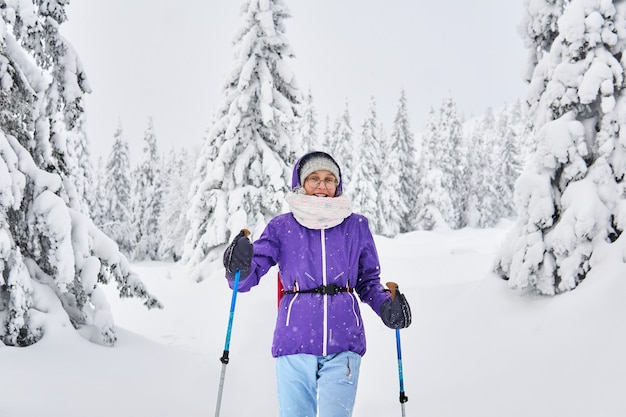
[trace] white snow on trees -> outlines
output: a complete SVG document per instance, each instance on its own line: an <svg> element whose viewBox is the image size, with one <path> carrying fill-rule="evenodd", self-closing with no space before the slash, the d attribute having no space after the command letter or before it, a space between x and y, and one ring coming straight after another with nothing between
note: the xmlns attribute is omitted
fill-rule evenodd
<svg viewBox="0 0 626 417"><path fill-rule="evenodd" d="M527 45L532 52L528 67L535 67L529 78L530 84L528 99L530 120L538 142L536 153L518 180L515 199L518 207L518 221L498 259L497 270L516 288L531 288L542 294L550 295L574 289L601 260L602 249L610 245L622 245L625 169L623 132L626 127L623 113L623 96L624 70L621 59L626 43L626 5L609 1L580 0L549 2L535 0L526 2L527 8L522 27ZM536 27L545 27L545 22L551 22L549 34L538 35Z"/></svg>

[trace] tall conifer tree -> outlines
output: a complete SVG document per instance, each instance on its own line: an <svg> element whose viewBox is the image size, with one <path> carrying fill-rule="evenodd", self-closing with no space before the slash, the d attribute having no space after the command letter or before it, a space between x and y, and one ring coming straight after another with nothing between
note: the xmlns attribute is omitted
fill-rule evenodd
<svg viewBox="0 0 626 417"><path fill-rule="evenodd" d="M380 135L380 129L376 109L376 102L372 96L361 131L360 144L351 179L352 200L355 211L368 217L370 227L373 233L385 234L385 218L383 220L380 190L382 181L384 176L383 171L384 164L383 159L384 155Z"/></svg>
<svg viewBox="0 0 626 417"><path fill-rule="evenodd" d="M287 182L300 145L295 143L294 132L300 112L301 94L287 62L294 55L285 33L285 19L291 16L283 0L248 0L242 7L244 23L235 38L235 59L225 83L222 102L216 116L216 121L205 138L204 148L192 189L193 199L189 214L191 228L186 240L184 259L193 266L201 263L209 268L212 262L221 258L224 244L243 227L249 228L254 236L258 236L269 219L282 212L285 194L290 190ZM202 279L202 268L197 268L197 279Z"/></svg>
<svg viewBox="0 0 626 417"><path fill-rule="evenodd" d="M531 288L542 294L555 294L575 288L594 268L600 266L607 251L613 249L623 258L625 244L622 232L626 226L626 203L624 183L626 172L626 150L623 139L626 130L623 56L626 45L626 5L622 2L578 0L540 1L526 2L523 36L530 51L527 78L530 84L527 98L533 131L538 141L536 153L516 183L517 223L500 255L497 269L513 288Z"/></svg>
<svg viewBox="0 0 626 417"><path fill-rule="evenodd" d="M455 215L453 203L446 185L444 171L441 166L448 158L444 144L439 130L440 124L440 114L431 109L422 138L422 149L419 163L421 171L420 175L416 225L417 229L430 230L443 227L450 227L449 222Z"/></svg>
<svg viewBox="0 0 626 417"><path fill-rule="evenodd" d="M320 150L319 146L320 142L318 138L317 127L317 117L311 90L310 88L306 96L298 133L299 143L301 146L301 151L299 153L315 150Z"/></svg>
<svg viewBox="0 0 626 417"><path fill-rule="evenodd" d="M468 187L468 194L465 217L468 225L474 227L492 227L500 220L502 201L505 196L499 194L497 185L500 180L501 168L497 163L497 149L501 149L503 138L497 135L497 119L493 108L489 107L474 129L469 134L468 152L467 157L469 182Z"/></svg>
<svg viewBox="0 0 626 417"><path fill-rule="evenodd" d="M189 207L188 193L190 184L193 178L193 168L196 162L196 155L192 155L184 148L178 151L172 151L164 163L163 198L163 205L159 221L159 227L161 231L162 239L159 246L158 258L162 260L178 261L181 259L186 234L189 229L189 224L186 214Z"/></svg>
<svg viewBox="0 0 626 417"><path fill-rule="evenodd" d="M342 174L344 178L342 178L344 189L349 192L352 190L351 183L357 163L357 154L359 147L358 142L358 137L355 137L351 122L351 118L348 101L346 99L344 110L336 120L333 130L330 136L331 144L330 149L333 156L339 164L342 170Z"/></svg>
<svg viewBox="0 0 626 417"><path fill-rule="evenodd" d="M123 134L123 129L120 122L114 133L114 142L106 164L106 175L100 179L104 184L102 191L104 195L103 208L98 226L118 244L120 250L129 258L135 245L132 221L131 180L129 146Z"/></svg>
<svg viewBox="0 0 626 417"><path fill-rule="evenodd" d="M397 226L397 230L391 230L392 235L398 232L403 233L413 230L413 223L416 216L418 182L419 184L419 172L417 164L416 142L410 126L408 115L406 95L404 90L402 90L398 104L390 138L385 153L385 164L388 169L389 175L383 182L382 193L390 193L387 199L391 212L386 217L394 220L389 223Z"/></svg>
<svg viewBox="0 0 626 417"><path fill-rule="evenodd" d="M104 344L113 344L116 339L111 312L101 285L115 279L121 296L137 296L143 298L148 306L160 305L145 289L113 241L100 231L86 215L88 204L87 189L90 185L86 151L87 147L82 125L84 116L83 99L89 88L80 60L71 45L60 34L58 28L65 20L65 1L25 1L3 2L0 11L0 62L0 298L0 341L6 345L26 346L36 342L45 335L45 317L53 307L50 303L60 303L67 314L67 324L73 326L89 339Z"/></svg>
<svg viewBox="0 0 626 417"><path fill-rule="evenodd" d="M466 225L465 214L467 202L467 179L466 174L467 166L465 144L463 140L462 121L457 109L456 103L451 96L443 100L440 111L438 133L440 140L437 165L442 175L442 184L452 202L452 212L443 216L451 228L457 229Z"/></svg>
<svg viewBox="0 0 626 417"><path fill-rule="evenodd" d="M158 249L162 238L159 226L159 221L163 203L163 194L161 172L161 165L153 122L152 118L149 118L147 128L144 134L144 146L141 159L134 171L133 179L132 208L134 240L133 258L139 260L158 260Z"/></svg>

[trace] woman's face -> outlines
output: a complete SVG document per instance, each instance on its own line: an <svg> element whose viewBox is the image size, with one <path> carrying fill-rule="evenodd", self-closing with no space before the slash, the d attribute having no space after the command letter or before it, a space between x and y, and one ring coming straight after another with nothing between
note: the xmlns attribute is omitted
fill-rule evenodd
<svg viewBox="0 0 626 417"><path fill-rule="evenodd" d="M303 186L306 194L321 197L334 197L336 192L337 184L337 180L331 172L326 170L319 170L313 172L306 178Z"/></svg>

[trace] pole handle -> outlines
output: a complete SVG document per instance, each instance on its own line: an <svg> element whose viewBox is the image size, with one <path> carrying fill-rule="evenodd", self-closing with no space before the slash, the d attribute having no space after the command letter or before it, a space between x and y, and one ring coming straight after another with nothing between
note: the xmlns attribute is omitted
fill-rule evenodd
<svg viewBox="0 0 626 417"><path fill-rule="evenodd" d="M390 291L392 300L395 298L397 289L398 289L398 284L394 282L387 282L386 285Z"/></svg>

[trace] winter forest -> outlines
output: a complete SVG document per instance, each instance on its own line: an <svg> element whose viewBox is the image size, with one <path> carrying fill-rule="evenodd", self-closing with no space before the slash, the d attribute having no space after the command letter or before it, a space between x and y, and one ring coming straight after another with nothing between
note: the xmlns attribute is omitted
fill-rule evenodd
<svg viewBox="0 0 626 417"><path fill-rule="evenodd" d="M114 144L108 157L91 166L89 140L83 127L90 116L83 100L90 91L88 79L70 39L63 39L58 30L65 20L65 0L5 1L1 7L0 79L0 339L5 346L29 346L45 336L40 324L46 309L37 293L44 287L53 289L76 330L89 340L106 345L115 344L114 324L101 285L115 282L121 297L140 297L148 308L161 307L129 264L148 259L175 262L190 268L197 282L221 266L221 255L233 232L247 226L257 237L269 219L285 210L284 202L294 161L307 150L322 149L336 156L346 175L345 189L353 198L354 210L367 216L374 234L392 238L411 231L492 227L504 218L516 221L493 269L514 288L527 288L548 296L574 289L612 247L626 249L621 234L626 224L624 177L626 170L626 101L621 94L625 84L622 52L626 44L626 4L595 0L527 0L519 29L529 52L526 64L527 97L488 109L482 116L466 119L458 111L454 96L433 104L425 126L409 126L410 104L399 90L394 120L379 120L375 96L371 97L365 117L354 117L346 100L344 112L330 116L315 106L314 86L303 92L288 64L294 57L283 22L290 16L284 0L244 1L231 67L223 84L221 107L207 118L211 126L194 149L159 150L152 119L146 121L142 155L132 167L123 126L112 127Z"/></svg>
<svg viewBox="0 0 626 417"><path fill-rule="evenodd" d="M465 122L457 112L453 97L446 99L438 110L431 111L426 131L414 133L408 123L406 101L401 91L391 133L387 134L377 117L375 99L371 100L366 119L353 130L348 103L344 112L318 132L317 114L310 91L304 98L301 118L296 129L298 141L296 156L308 150L329 150L353 176L346 179L346 189L354 195L357 211L367 215L374 233L389 237L415 230L432 230L436 228L491 227L503 218L514 217L513 190L515 181L534 146L519 102L490 110L482 117ZM217 217L197 200L196 191L190 192L190 186L199 187L195 182L209 180L203 171L195 172L193 168L204 170L206 161L192 149L180 148L167 153L159 153L152 124L149 119L145 134L143 151L138 165L131 168L128 143L121 126L116 129L114 146L106 163L99 161L95 177L96 197L91 214L97 226L115 240L122 252L132 261L151 260L176 261L203 260L209 252L202 250L197 253L199 242L214 238L219 224L226 225L234 212L222 211L224 217ZM256 154L248 154L242 151L234 151L232 166L250 166L257 158ZM230 236L225 229L223 239L210 245L221 253ZM245 218L244 224L253 224L260 233L266 219ZM225 206L232 197L221 193L215 204ZM220 151L208 142L200 155ZM218 184L225 175L218 170L210 180ZM236 201L237 208L253 203Z"/></svg>

